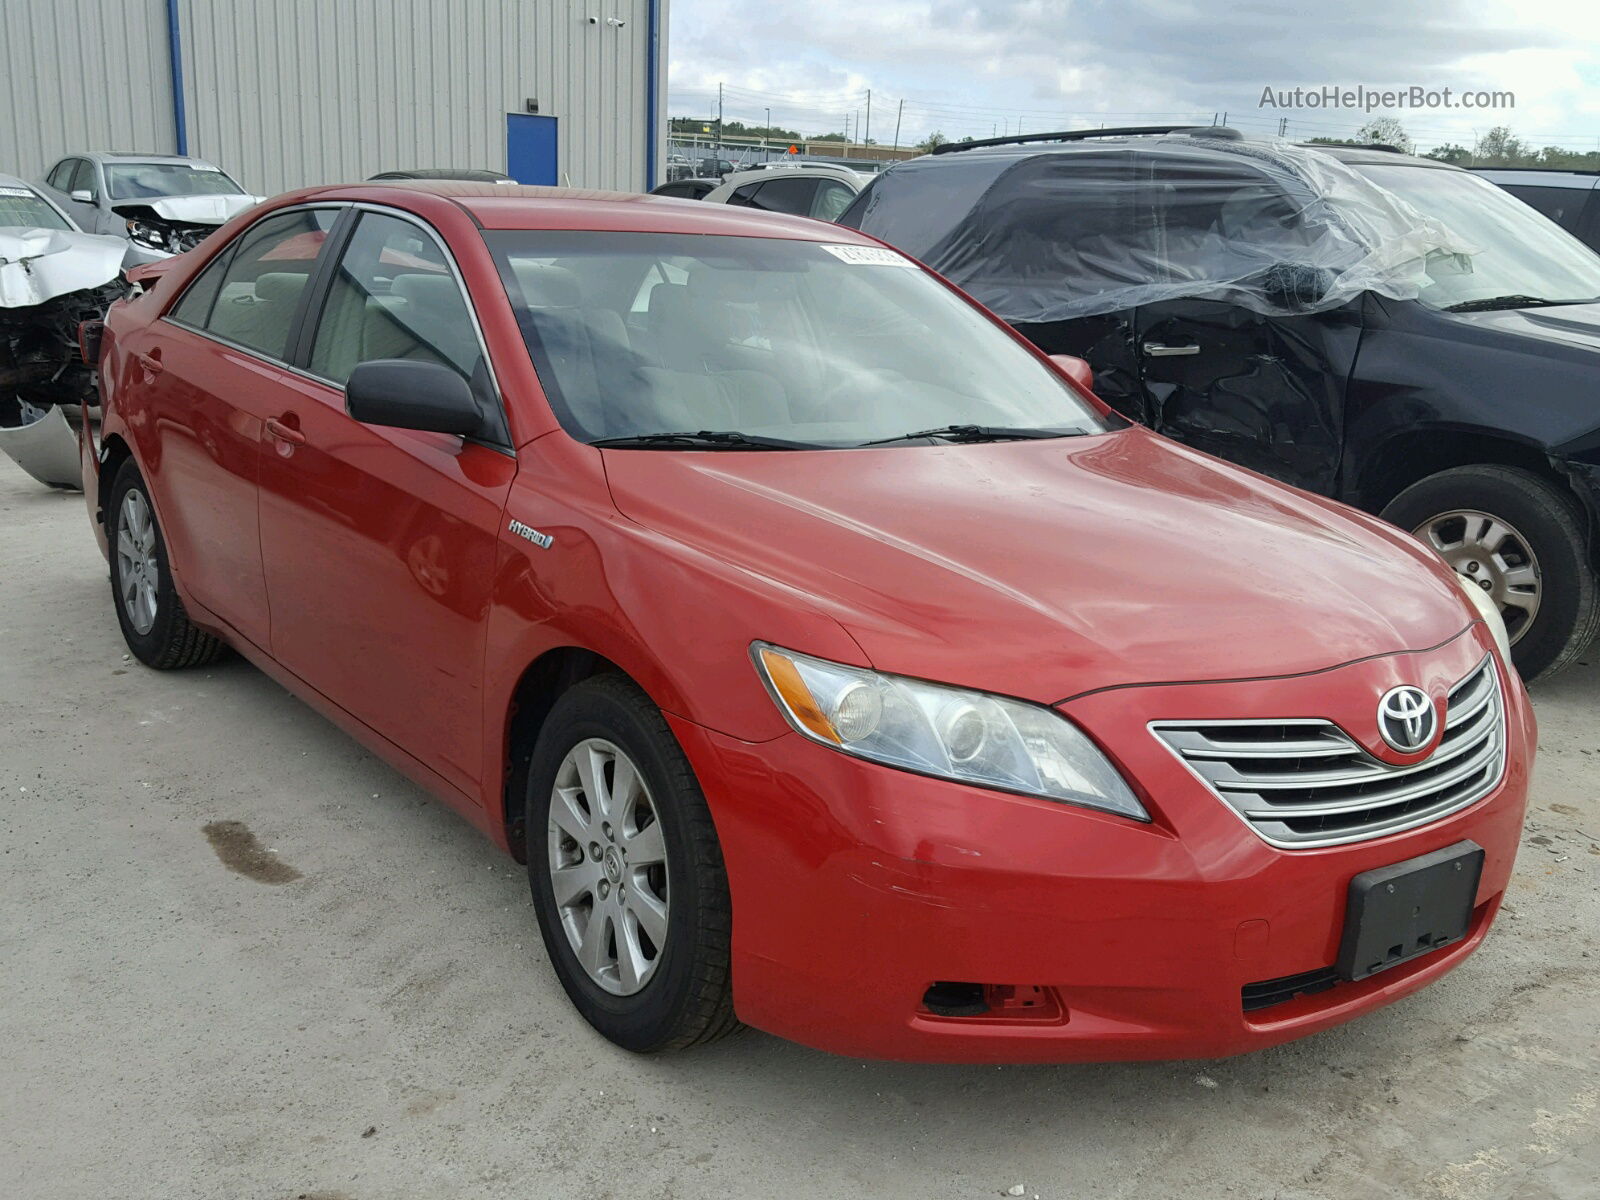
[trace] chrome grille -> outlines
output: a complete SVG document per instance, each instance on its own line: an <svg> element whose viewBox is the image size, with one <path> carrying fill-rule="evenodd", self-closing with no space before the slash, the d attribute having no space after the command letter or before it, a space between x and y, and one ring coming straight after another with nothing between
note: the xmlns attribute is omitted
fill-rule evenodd
<svg viewBox="0 0 1600 1200"><path fill-rule="evenodd" d="M1444 733L1433 753L1418 763L1400 767L1377 760L1334 723L1319 719L1232 722L1224 720L1151 723L1151 731L1268 843L1283 848L1315 848L1375 838L1417 827L1462 809L1485 796L1500 782L1505 760L1504 716L1500 684L1492 658L1487 658L1449 691Z"/></svg>

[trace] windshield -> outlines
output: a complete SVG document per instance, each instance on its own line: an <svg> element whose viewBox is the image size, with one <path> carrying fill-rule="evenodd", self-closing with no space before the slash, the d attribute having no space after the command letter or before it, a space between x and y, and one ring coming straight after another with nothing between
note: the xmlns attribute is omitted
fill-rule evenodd
<svg viewBox="0 0 1600 1200"><path fill-rule="evenodd" d="M58 211L29 189L9 186L0 186L0 227L40 228L64 230L74 228Z"/></svg>
<svg viewBox="0 0 1600 1200"><path fill-rule="evenodd" d="M1600 257L1553 222L1486 180L1464 172L1391 164L1359 164L1356 169L1421 212L1433 217L1474 250L1470 255L1437 253L1428 259L1427 277L1418 298L1434 308L1446 308L1505 296L1556 301L1580 301L1600 298Z"/></svg>
<svg viewBox="0 0 1600 1200"><path fill-rule="evenodd" d="M900 254L880 248L761 238L668 234L519 231L486 233L543 385L565 429L588 442L664 433L730 432L795 448L852 447L958 425L954 440L1102 431L1103 419L1060 378L989 318ZM650 448L685 448L681 440Z"/></svg>
<svg viewBox="0 0 1600 1200"><path fill-rule="evenodd" d="M106 174L111 200L119 200L217 194L243 194L241 188L223 173L213 168L200 168L180 163L125 163L106 165Z"/></svg>

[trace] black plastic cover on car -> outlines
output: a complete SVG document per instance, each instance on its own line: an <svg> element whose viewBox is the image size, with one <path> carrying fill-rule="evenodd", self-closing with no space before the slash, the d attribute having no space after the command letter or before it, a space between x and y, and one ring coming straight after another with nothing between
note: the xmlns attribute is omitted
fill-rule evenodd
<svg viewBox="0 0 1600 1200"><path fill-rule="evenodd" d="M975 150L909 160L877 176L840 219L924 261L1012 324L1061 321L1183 297L1224 301L1267 315L1302 314L1336 308L1367 290L1396 299L1414 298L1427 280L1425 263L1470 271L1472 249L1440 224L1330 156L1285 142L1238 141L1181 135L1037 149Z"/></svg>

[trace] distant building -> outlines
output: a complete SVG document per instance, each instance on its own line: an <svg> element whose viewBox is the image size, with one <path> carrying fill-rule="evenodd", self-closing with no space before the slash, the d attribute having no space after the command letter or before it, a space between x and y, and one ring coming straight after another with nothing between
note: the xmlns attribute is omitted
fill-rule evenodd
<svg viewBox="0 0 1600 1200"><path fill-rule="evenodd" d="M666 0L321 0L310 6L299 0L4 0L0 61L9 119L0 123L0 170L35 179L69 150L111 150L191 154L212 160L254 192L267 195L305 185L362 179L384 170L436 167L500 169L522 181L642 192L663 177Z"/></svg>

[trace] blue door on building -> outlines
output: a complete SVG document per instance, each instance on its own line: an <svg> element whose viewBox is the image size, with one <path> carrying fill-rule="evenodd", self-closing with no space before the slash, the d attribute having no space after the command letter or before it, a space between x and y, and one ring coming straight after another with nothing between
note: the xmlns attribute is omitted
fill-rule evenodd
<svg viewBox="0 0 1600 1200"><path fill-rule="evenodd" d="M557 154L557 121L555 117L512 113L507 115L507 173L520 183L553 186L558 184Z"/></svg>

